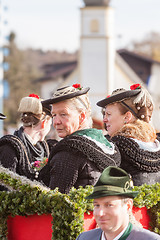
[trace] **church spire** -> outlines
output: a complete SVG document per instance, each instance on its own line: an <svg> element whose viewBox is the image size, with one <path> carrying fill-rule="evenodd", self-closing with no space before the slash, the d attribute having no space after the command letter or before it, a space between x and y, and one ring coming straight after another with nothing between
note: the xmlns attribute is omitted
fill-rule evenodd
<svg viewBox="0 0 160 240"><path fill-rule="evenodd" d="M83 0L86 6L109 6L110 0Z"/></svg>

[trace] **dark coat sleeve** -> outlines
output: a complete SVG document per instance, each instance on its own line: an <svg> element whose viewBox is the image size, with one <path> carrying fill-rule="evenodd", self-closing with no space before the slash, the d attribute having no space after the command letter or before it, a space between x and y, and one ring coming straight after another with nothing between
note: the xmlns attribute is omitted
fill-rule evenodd
<svg viewBox="0 0 160 240"><path fill-rule="evenodd" d="M81 157L79 153L70 152L64 151L60 151L54 155L50 162L50 180L49 187L52 189L56 189L54 188L58 187L60 192L63 193L68 193L70 189L74 186L77 180L77 179L81 169L82 170L85 164L85 161L83 157Z"/></svg>
<svg viewBox="0 0 160 240"><path fill-rule="evenodd" d="M0 147L0 164L4 167L8 168L14 172L16 172L17 164L18 164L18 160L16 155L16 151L13 146L9 145L10 144L6 144Z"/></svg>

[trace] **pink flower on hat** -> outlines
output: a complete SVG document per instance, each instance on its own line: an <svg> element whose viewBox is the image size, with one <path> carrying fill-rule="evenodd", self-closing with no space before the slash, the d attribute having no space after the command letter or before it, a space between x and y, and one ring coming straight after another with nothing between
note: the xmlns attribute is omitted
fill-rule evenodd
<svg viewBox="0 0 160 240"><path fill-rule="evenodd" d="M39 99L39 96L35 94L30 94L29 97L33 97Z"/></svg>
<svg viewBox="0 0 160 240"><path fill-rule="evenodd" d="M112 95L109 95L105 98L108 98Z"/></svg>
<svg viewBox="0 0 160 240"><path fill-rule="evenodd" d="M132 90L141 89L141 85L139 84L134 84L130 86L131 91Z"/></svg>

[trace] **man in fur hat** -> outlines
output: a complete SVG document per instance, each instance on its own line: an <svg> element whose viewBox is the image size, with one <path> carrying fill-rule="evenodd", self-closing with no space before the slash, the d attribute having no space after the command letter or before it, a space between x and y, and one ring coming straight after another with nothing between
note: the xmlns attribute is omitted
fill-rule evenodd
<svg viewBox="0 0 160 240"><path fill-rule="evenodd" d="M133 204L133 198L137 196L138 192L132 190L133 188L133 183L130 176L125 171L118 167L110 166L105 169L102 173L98 181L94 187L93 193L86 198L89 199L94 199L94 211L93 211L95 219L99 227L99 228L82 233L78 236L77 240L145 240L160 240L160 236L157 234L145 229L136 226L129 222L129 214L132 210Z"/></svg>

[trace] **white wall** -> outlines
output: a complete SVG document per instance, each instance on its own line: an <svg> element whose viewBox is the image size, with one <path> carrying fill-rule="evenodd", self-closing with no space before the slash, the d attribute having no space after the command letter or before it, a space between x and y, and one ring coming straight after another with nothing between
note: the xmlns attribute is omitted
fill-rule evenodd
<svg viewBox="0 0 160 240"><path fill-rule="evenodd" d="M148 88L151 93L152 94L156 97L158 97L160 94L160 86L159 88L160 80L160 64L154 63L152 66L151 70L151 74L148 86Z"/></svg>
<svg viewBox="0 0 160 240"><path fill-rule="evenodd" d="M114 36L114 10L109 7L85 7L81 9L81 33L80 46L79 69L79 81L82 86L86 86L90 87L89 96L91 101L93 116L98 119L102 117L101 110L96 104L99 100L107 96L107 92L113 91L114 81L114 65L115 59Z"/></svg>
<svg viewBox="0 0 160 240"><path fill-rule="evenodd" d="M45 81L45 82L41 84L41 98L46 99L50 98L55 90L56 90L63 81L63 79L61 76L59 79L58 77L55 81L53 80L49 81Z"/></svg>

